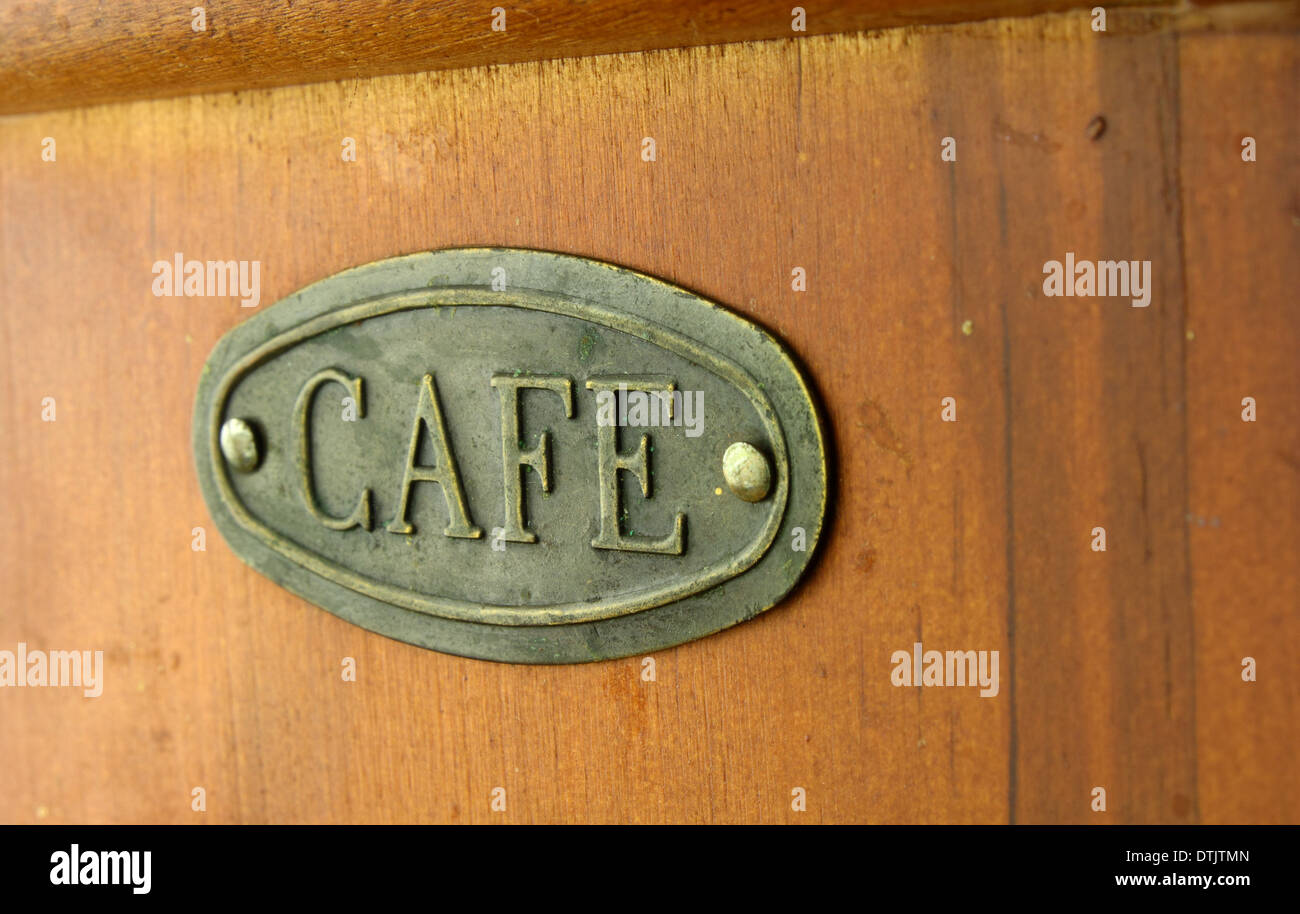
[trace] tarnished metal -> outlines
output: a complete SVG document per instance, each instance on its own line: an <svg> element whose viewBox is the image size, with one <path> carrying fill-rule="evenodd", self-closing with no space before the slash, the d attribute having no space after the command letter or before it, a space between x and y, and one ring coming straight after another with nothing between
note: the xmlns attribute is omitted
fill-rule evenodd
<svg viewBox="0 0 1300 914"><path fill-rule="evenodd" d="M243 473L250 472L256 468L260 460L255 432L243 419L236 417L227 420L222 426L220 434L220 445L224 458L237 471Z"/></svg>
<svg viewBox="0 0 1300 914"><path fill-rule="evenodd" d="M724 478L734 495L750 503L762 501L770 491L771 479L771 471L767 460L757 448L747 442L733 442L724 453L722 464Z"/></svg>
<svg viewBox="0 0 1300 914"><path fill-rule="evenodd" d="M715 632L769 609L792 587L810 561L821 531L827 492L825 445L809 390L791 361L770 334L704 299L645 275L582 258L522 249L453 249L384 260L338 274L285 299L226 334L205 365L196 401L194 448L200 483L214 519L233 549L250 565L333 614L390 637L450 653L515 662L578 662L649 652Z"/></svg>

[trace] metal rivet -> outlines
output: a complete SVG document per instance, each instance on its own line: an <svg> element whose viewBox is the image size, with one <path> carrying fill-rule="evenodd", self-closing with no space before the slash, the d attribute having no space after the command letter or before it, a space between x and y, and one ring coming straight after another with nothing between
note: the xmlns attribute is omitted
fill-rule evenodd
<svg viewBox="0 0 1300 914"><path fill-rule="evenodd" d="M247 473L257 468L260 458L256 436L252 428L245 420L238 418L231 418L224 423L220 432L220 447L227 462L238 472Z"/></svg>
<svg viewBox="0 0 1300 914"><path fill-rule="evenodd" d="M765 498L771 485L771 471L767 459L758 449L746 442L733 442L726 450L723 457L723 476L730 490L739 498L747 502L758 502Z"/></svg>

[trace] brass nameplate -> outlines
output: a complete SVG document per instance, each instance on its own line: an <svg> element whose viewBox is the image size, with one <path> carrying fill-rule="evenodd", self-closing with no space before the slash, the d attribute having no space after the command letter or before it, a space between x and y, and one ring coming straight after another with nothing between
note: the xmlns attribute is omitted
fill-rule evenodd
<svg viewBox="0 0 1300 914"><path fill-rule="evenodd" d="M825 443L808 387L778 343L760 328L691 293L644 275L581 258L534 250L450 249L384 260L334 275L279 302L227 334L208 357L197 394L193 440L200 485L217 525L235 552L253 567L327 611L378 633L435 650L509 662L565 663L641 654L716 632L770 608L792 588L812 557L823 523L827 486Z"/></svg>

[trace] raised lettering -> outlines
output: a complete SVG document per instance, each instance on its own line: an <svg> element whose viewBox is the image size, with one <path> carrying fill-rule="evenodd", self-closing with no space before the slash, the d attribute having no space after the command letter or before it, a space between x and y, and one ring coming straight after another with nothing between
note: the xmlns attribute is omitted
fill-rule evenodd
<svg viewBox="0 0 1300 914"><path fill-rule="evenodd" d="M503 540L517 543L537 543L537 535L525 527L523 477L526 468L531 468L538 474L544 493L551 490L549 467L549 429L541 431L538 446L528 450L522 449L519 393L522 388L553 391L563 400L566 418L573 418L572 382L569 378L528 374L499 374L492 375L490 383L499 390L501 410L501 432L504 481L505 523Z"/></svg>
<svg viewBox="0 0 1300 914"><path fill-rule="evenodd" d="M678 512L675 517L673 532L659 538L623 535L620 517L620 490L618 474L620 470L632 473L639 482L644 497L651 498L652 488L648 462L648 435L642 434L637 450L631 454L619 453L618 424L603 419L598 411L596 426L598 470L599 506L600 513L598 535L592 542L593 547L600 549L679 555L683 553L685 514ZM591 378L586 383L586 388L596 391L598 399L615 396L618 391L673 392L675 383L648 378L614 377L610 378Z"/></svg>
<svg viewBox="0 0 1300 914"><path fill-rule="evenodd" d="M342 385L357 404L357 418L364 418L363 381L361 377L352 378L333 368L320 371L307 381L298 395L295 407L295 426L298 438L297 467L302 497L309 512L329 529L344 531L359 526L366 530L371 529L371 492L369 488L364 489L353 512L346 517L336 517L328 514L321 509L315 493L311 457L311 408L315 393L322 385L333 382Z"/></svg>
<svg viewBox="0 0 1300 914"><path fill-rule="evenodd" d="M397 512L387 526L389 532L399 534L411 534L415 529L407 520L410 492L413 484L419 482L437 483L442 491L449 515L449 522L443 535L459 538L480 538L483 532L470 519L455 460L448 445L444 419L440 408L433 374L424 374L422 381L415 414ZM422 426L428 429L436 463L435 467L418 466L416 462L422 437Z"/></svg>

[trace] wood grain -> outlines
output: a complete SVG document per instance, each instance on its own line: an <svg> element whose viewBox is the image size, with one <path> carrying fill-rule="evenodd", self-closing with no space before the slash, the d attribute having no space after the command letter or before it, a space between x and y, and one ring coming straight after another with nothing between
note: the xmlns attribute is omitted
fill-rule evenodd
<svg viewBox="0 0 1300 914"><path fill-rule="evenodd" d="M1188 338L1184 360L1189 405L1187 431L1189 485L1187 522L1191 589L1195 606L1197 755L1203 819L1212 822L1295 822L1294 789L1279 788L1277 774L1294 770L1298 709L1294 686L1244 690L1239 671L1243 656L1291 681L1300 670L1296 612L1300 605L1300 569L1296 562L1300 533L1300 334L1296 320L1300 254L1300 123L1300 70L1293 42L1223 43L1201 35L1180 44L1180 137ZM1253 136L1262 152L1253 165L1208 151L1241 145L1243 136ZM1244 396L1271 413L1251 424L1239 421Z"/></svg>
<svg viewBox="0 0 1300 914"><path fill-rule="evenodd" d="M1288 766L1300 724L1296 550L1300 512L1297 330L1297 33L1136 30L1098 37L1084 14L540 63L118 105L0 119L0 436L0 648L104 649L105 693L93 701L65 689L0 689L0 820L24 822L942 822L1300 821L1300 789ZM838 460L835 514L819 563L783 606L725 633L657 655L657 682L641 682L639 659L531 669L446 657L371 635L297 599L242 565L213 531L191 468L189 435L194 384L212 344L247 315L234 299L155 299L150 264L172 255L261 260L264 305L332 272L395 254L466 243L548 248L617 262L695 289L777 330L805 363L823 398ZM1042 265L1072 250L1081 257L1152 260L1152 305L1042 295ZM890 655L919 639L931 648L1001 650L1001 693L892 687ZM1259 682L1241 682L1241 657L1258 658ZM1258 422L1240 422L1242 396L1258 398ZM808 269L808 292L790 291L792 267ZM1107 527L1108 552L1089 549L1093 526ZM1244 135L1257 137L1259 161L1241 162ZM1107 787L1107 812L1090 811L1092 787ZM341 681L341 658L356 657L359 681ZM944 396L957 398L958 422L940 421ZM190 811L192 787L206 787L207 812ZM506 787L507 811L491 812L489 791ZM41 161L42 137L57 138L57 162ZM193 527L208 527L207 551L191 551ZM344 136L357 138L357 162L340 161ZM807 788L807 812L791 810L791 788ZM940 142L956 138L958 162L940 161ZM41 421L42 397L56 398L57 421ZM645 135L657 139L657 162L639 157Z"/></svg>
<svg viewBox="0 0 1300 914"><path fill-rule="evenodd" d="M167 4L143 0L0 0L0 114L204 92L270 87L378 75L793 36L794 4L780 0L751 0L739 4L705 0L575 2L571 0L536 0L515 4L452 0L212 0L203 3ZM833 4L804 4L803 34L813 35L892 26L965 21L1028 14L1088 5L1079 0L842 0ZM1116 0L1108 8L1138 4L1142 0ZM201 22L192 11L203 9Z"/></svg>

